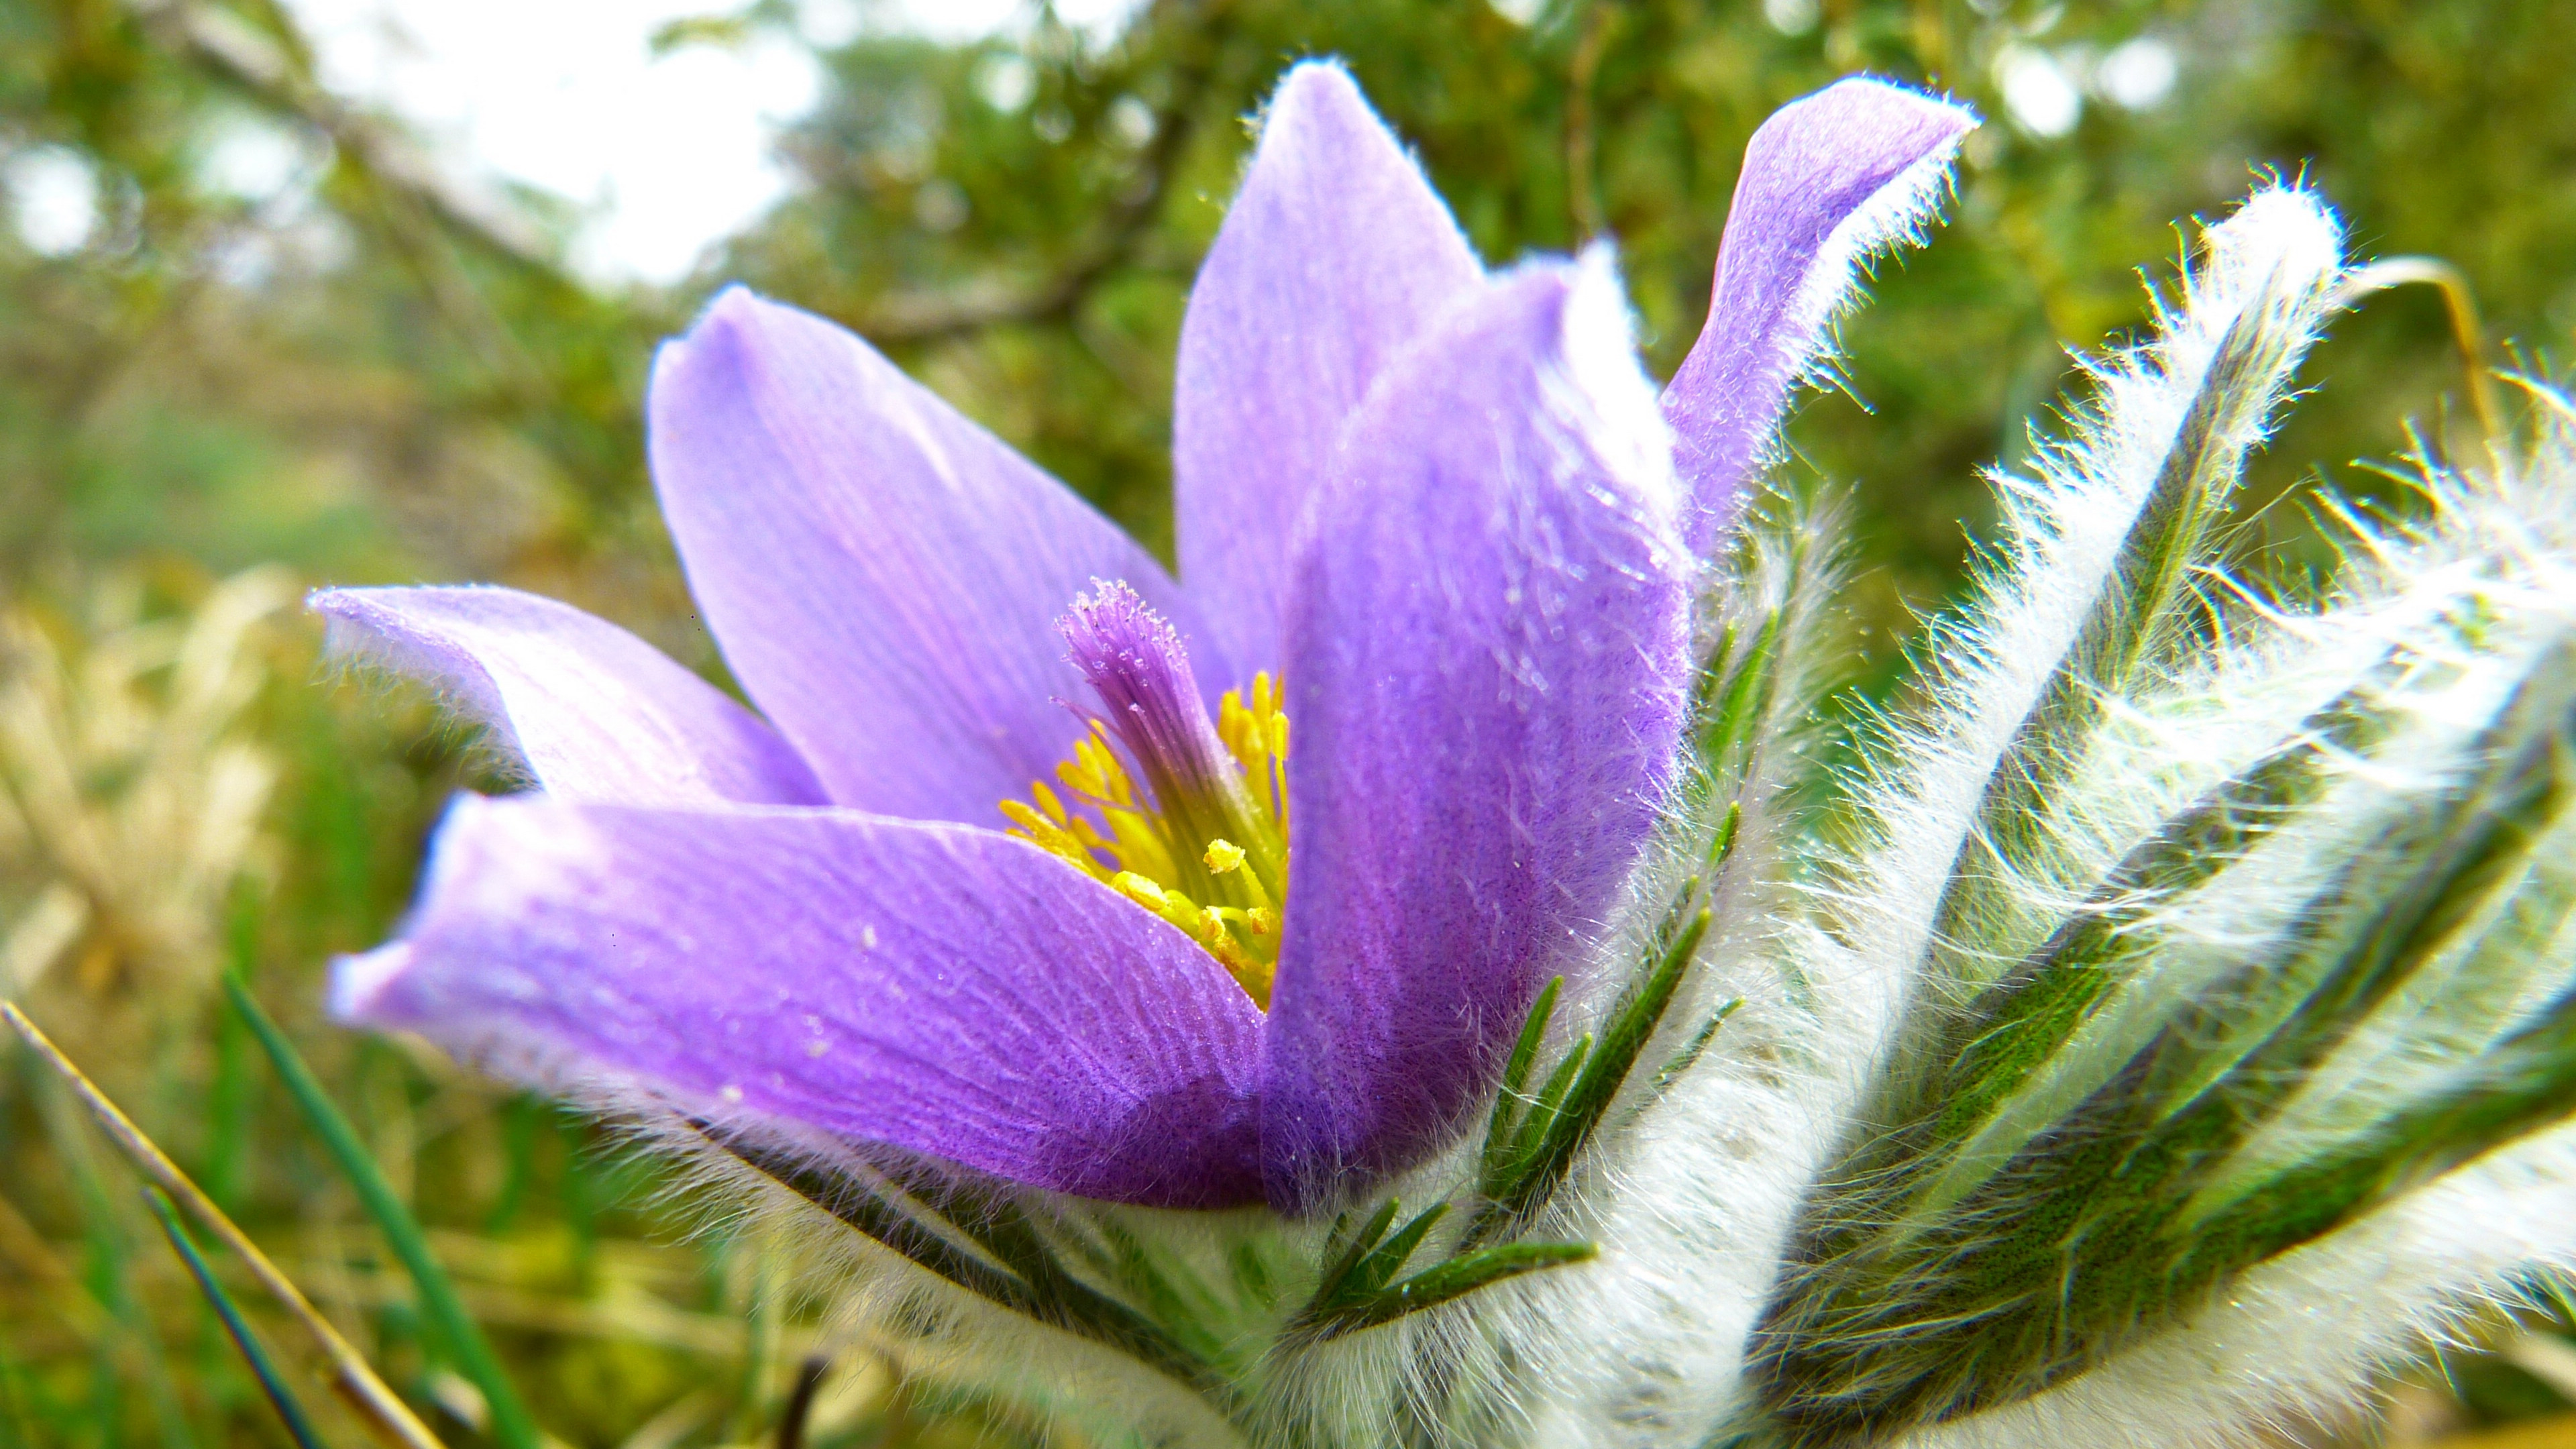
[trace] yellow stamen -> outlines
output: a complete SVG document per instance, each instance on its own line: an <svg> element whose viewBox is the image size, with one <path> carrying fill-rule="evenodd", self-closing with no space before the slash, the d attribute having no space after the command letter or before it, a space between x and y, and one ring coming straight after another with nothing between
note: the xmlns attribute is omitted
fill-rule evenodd
<svg viewBox="0 0 2576 1449"><path fill-rule="evenodd" d="M1055 772L1062 791L1034 782L1027 801L1004 801L1000 807L1014 834L1056 855L1187 934L1230 972L1257 1004L1266 1010L1276 961L1287 858L1287 718L1281 711L1283 692L1267 672L1255 676L1249 691L1228 691L1219 702L1216 733L1239 774L1251 808L1248 821L1238 805L1229 814L1251 833L1201 837L1178 826L1179 815L1145 794L1108 733L1096 722Z"/></svg>
<svg viewBox="0 0 2576 1449"><path fill-rule="evenodd" d="M1122 871L1110 878L1110 885L1124 895L1160 915L1176 909L1187 912L1183 921L1175 923L1194 929L1197 924L1195 910L1184 896L1168 891L1157 882L1131 871Z"/></svg>
<svg viewBox="0 0 2576 1449"><path fill-rule="evenodd" d="M1267 1009L1275 963L1247 951L1227 927L1242 922L1248 913L1224 906L1203 907L1179 890L1167 888L1137 873L1122 871L1109 879L1111 887L1189 936L1227 969L1261 1009Z"/></svg>

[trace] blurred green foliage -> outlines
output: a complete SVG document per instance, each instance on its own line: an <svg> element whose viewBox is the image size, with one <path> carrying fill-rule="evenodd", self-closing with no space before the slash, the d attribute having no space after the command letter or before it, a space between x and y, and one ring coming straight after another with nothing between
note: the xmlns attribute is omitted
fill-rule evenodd
<svg viewBox="0 0 2576 1449"><path fill-rule="evenodd" d="M1265 92L1296 57L1342 55L1493 263L1615 238L1654 367L1669 372L1696 334L1742 143L1773 106L1858 69L1947 88L1993 119L1969 144L1949 225L1884 273L1846 333L1845 389L1809 401L1791 428L1798 452L1859 497L1864 646L1884 662L1910 611L1947 594L1989 513L1979 467L2013 455L2071 376L2068 349L2114 341L2146 315L2138 268L2169 275L2180 216L2223 208L2259 174L2303 175L2343 208L2361 254L2445 257L2469 277L2492 350L2564 351L2576 315L2576 30L2558 0L1767 0L1152 0L1117 34L1070 28L1040 9L996 38L951 46L875 31L828 55L825 97L781 142L800 186L673 291L583 283L562 262L573 213L542 195L484 196L420 160L398 124L321 91L306 44L275 0L0 0L0 179L68 167L95 186L98 224L67 246L0 226L0 593L11 610L0 687L92 699L79 727L15 729L0 692L0 777L19 823L0 831L0 973L71 1050L290 1268L456 1442L473 1442L471 1398L429 1345L390 1259L207 986L226 964L253 977L408 1193L550 1433L570 1444L662 1449L752 1440L773 1420L814 1326L807 1308L763 1298L764 1249L652 1205L659 1176L584 1125L395 1043L352 1040L318 1022L320 963L376 939L398 911L439 801L480 772L422 701L314 686L314 639L290 617L271 617L238 645L256 687L203 743L253 752L272 780L203 931L146 930L121 903L154 884L82 877L25 794L53 750L82 810L108 820L171 761L168 637L237 569L280 563L305 582L497 579L575 600L718 673L680 582L643 473L641 398L653 344L735 279L849 323L1169 556L1167 392L1189 276L1219 223ZM0 1444L279 1443L273 1423L109 1158L20 1055L0 1071ZM2311 397L2263 462L2258 504L2328 481L2367 494L2417 425L2435 445L2474 446L2440 301L2413 289L2370 298L2317 356ZM1071 1433L940 1396L894 1366L845 1348L816 1443L1026 1443ZM2427 1421L2516 1417L2566 1406L2541 1378L2490 1359ZM228 191L209 157L247 130L301 159L275 192ZM725 44L795 23L793 0L763 0L668 32L671 44ZM2295 562L2309 555L2298 509L2271 507L2258 536ZM56 901L86 902L61 941L27 935Z"/></svg>

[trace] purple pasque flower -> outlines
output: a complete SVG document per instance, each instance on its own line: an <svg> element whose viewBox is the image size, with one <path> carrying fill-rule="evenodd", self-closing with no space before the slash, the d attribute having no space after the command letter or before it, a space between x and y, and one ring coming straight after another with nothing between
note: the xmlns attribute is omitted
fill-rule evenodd
<svg viewBox="0 0 2576 1449"><path fill-rule="evenodd" d="M1671 783L1691 666L1685 637L1699 554L1732 512L1863 253L1917 224L1968 121L1958 109L1880 82L1847 81L1781 111L1755 138L1735 200L1707 331L1661 400L1638 366L1606 252L1489 272L1342 69L1307 63L1281 84L1241 190L1193 290L1180 344L1174 435L1179 581L1071 494L836 326L734 289L658 357L650 397L651 467L692 591L759 718L620 629L557 603L498 588L329 590L313 599L344 643L443 687L527 773L532 792L453 806L402 938L337 966L333 1007L347 1021L420 1031L515 1074L744 1129L829 1134L1068 1194L1159 1206L1307 1208L1437 1151L1491 1082L1541 982L1580 968Z"/></svg>

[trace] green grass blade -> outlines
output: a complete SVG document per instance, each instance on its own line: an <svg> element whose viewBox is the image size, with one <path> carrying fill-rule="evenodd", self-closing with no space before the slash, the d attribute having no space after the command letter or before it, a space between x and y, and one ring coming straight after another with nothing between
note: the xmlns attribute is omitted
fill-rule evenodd
<svg viewBox="0 0 2576 1449"><path fill-rule="evenodd" d="M266 1254L14 1004L0 999L0 1019L28 1049L34 1062L49 1069L83 1106L101 1130L137 1171L186 1208L198 1223L233 1252L281 1308L300 1325L327 1362L337 1393L391 1443L405 1449L441 1449L440 1442Z"/></svg>
<svg viewBox="0 0 2576 1449"><path fill-rule="evenodd" d="M355 1131L289 1041L237 978L227 974L222 981L228 1000L259 1041L300 1110L413 1280L423 1313L462 1372L481 1391L489 1411L492 1436L501 1449L538 1449L537 1426L480 1330L465 1311L446 1272L431 1253L418 1222L397 1197Z"/></svg>
<svg viewBox="0 0 2576 1449"><path fill-rule="evenodd" d="M736 1411L728 1440L746 1445L757 1440L763 1416L763 1402L778 1314L776 1271L772 1245L753 1234L743 1234L739 1241L748 1250L747 1301L741 1308L746 1330L744 1351L737 1367Z"/></svg>
<svg viewBox="0 0 2576 1449"><path fill-rule="evenodd" d="M132 1291L128 1241L66 1085L58 1079L40 1081L36 1097L44 1126L71 1181L80 1208L88 1259L85 1284L123 1335L120 1343L103 1342L99 1371L101 1430L113 1438L126 1400L111 1388L129 1368L139 1379L159 1436L168 1449L196 1449L196 1441L178 1396L158 1329ZM13 1025L24 1019L13 1003L0 1002Z"/></svg>
<svg viewBox="0 0 2576 1449"><path fill-rule="evenodd" d="M165 1196L147 1187L143 1195L175 1252L179 1255L291 1437L300 1449L319 1449L320 1441L300 1404L290 1392L244 1318L186 1232Z"/></svg>
<svg viewBox="0 0 2576 1449"><path fill-rule="evenodd" d="M213 1079L206 1090L206 1137L198 1177L206 1195L228 1213L240 1210L258 1109L258 1078L251 1039L245 1026L233 1013L219 1012L212 1019ZM247 887L236 893L228 921L226 949L229 968L247 980L258 955L260 914L257 896Z"/></svg>

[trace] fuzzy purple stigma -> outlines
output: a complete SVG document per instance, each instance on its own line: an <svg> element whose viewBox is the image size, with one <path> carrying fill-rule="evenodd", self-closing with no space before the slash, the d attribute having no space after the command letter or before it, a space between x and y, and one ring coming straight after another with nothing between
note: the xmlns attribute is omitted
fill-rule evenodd
<svg viewBox="0 0 2576 1449"><path fill-rule="evenodd" d="M1096 580L1093 591L1077 598L1058 626L1073 662L1097 694L1100 710L1086 713L1107 732L1137 769L1157 809L1193 856L1220 839L1249 850L1262 834L1241 768L1203 704L1186 649L1177 632L1124 582Z"/></svg>
<svg viewBox="0 0 2576 1449"><path fill-rule="evenodd" d="M1058 622L1070 659L1094 690L1097 708L1073 707L1090 727L1056 775L1064 793L1038 781L1028 800L1001 802L1014 833L1059 856L1187 932L1231 971L1257 1003L1267 1004L1286 885L1287 853L1285 760L1289 730L1271 677L1256 676L1249 701L1230 691L1211 720L1179 634L1124 583L1098 581Z"/></svg>

